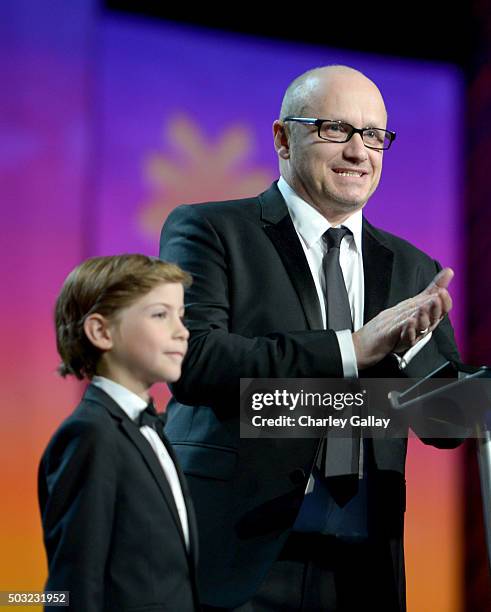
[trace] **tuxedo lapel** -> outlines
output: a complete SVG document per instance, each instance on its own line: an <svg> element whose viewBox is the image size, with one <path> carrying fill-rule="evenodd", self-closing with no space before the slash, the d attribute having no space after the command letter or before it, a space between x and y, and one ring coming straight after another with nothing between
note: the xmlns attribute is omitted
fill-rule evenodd
<svg viewBox="0 0 491 612"><path fill-rule="evenodd" d="M364 301L364 323L366 323L387 307L390 291L394 256L393 251L383 244L376 234L376 230L363 218L363 231L362 242L363 260L365 292Z"/></svg>
<svg viewBox="0 0 491 612"><path fill-rule="evenodd" d="M170 442L166 437L164 432L162 440L170 456L174 463L181 487L187 511L190 543L190 551L196 566L198 561L198 528L191 496L185 476L180 466L178 459ZM165 415L160 415L160 417L165 422Z"/></svg>
<svg viewBox="0 0 491 612"><path fill-rule="evenodd" d="M171 489L162 467L154 451L137 426L111 397L101 389L91 384L87 389L84 398L101 404L119 423L120 428L131 442L137 447L145 463L152 474L166 502L182 540L184 548L186 546L182 526ZM171 456L175 463L175 457Z"/></svg>
<svg viewBox="0 0 491 612"><path fill-rule="evenodd" d="M156 481L162 493L172 515L177 528L185 546L184 534L182 530L182 526L172 492L162 467L154 451L141 433L136 425L132 423L130 418L121 422L121 427L128 437L138 449Z"/></svg>
<svg viewBox="0 0 491 612"><path fill-rule="evenodd" d="M273 243L280 256L298 296L310 329L323 329L322 317L317 293L307 260L284 200L275 183L272 187L259 196L265 232ZM384 244L383 238L379 236L377 230L364 219L362 243L365 291L364 300L364 323L369 321L388 305L391 283L394 252Z"/></svg>
<svg viewBox="0 0 491 612"><path fill-rule="evenodd" d="M323 329L322 318L318 296L309 266L296 231L283 198L275 183L270 189L259 196L262 208L262 219L268 223L264 226L264 230L278 252L295 289L303 309L309 329Z"/></svg>

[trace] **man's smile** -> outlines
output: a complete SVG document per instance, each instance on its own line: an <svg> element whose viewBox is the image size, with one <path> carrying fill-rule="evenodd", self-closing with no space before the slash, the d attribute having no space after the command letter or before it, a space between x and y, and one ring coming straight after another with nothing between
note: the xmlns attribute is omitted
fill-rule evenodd
<svg viewBox="0 0 491 612"><path fill-rule="evenodd" d="M339 176L348 177L356 177L360 178L366 175L367 174L366 172L362 170L343 168L334 168L333 171L335 173Z"/></svg>

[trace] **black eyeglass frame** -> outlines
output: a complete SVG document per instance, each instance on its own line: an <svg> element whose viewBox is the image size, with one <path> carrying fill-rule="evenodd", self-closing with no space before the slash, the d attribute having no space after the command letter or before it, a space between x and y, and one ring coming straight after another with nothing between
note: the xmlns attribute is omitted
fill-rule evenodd
<svg viewBox="0 0 491 612"><path fill-rule="evenodd" d="M396 137L396 132L380 128L371 127L361 128L357 128L344 121L338 120L315 118L307 118L291 116L288 116L281 120L287 122L291 121L316 126L317 128L319 138L324 141L341 144L349 141L355 133L359 133L365 147L375 150L388 150ZM350 130L345 140L332 140L321 136L321 131L322 125L326 122L341 124L349 126ZM375 147L366 144L363 138L364 133L371 130L378 130L386 133L389 142L387 147Z"/></svg>

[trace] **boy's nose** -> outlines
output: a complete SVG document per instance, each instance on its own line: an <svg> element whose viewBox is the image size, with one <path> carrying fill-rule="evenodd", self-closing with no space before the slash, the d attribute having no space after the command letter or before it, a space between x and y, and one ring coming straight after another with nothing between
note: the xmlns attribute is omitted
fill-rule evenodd
<svg viewBox="0 0 491 612"><path fill-rule="evenodd" d="M181 319L178 319L178 320L175 333L177 337L187 340L188 339L190 334L189 331Z"/></svg>

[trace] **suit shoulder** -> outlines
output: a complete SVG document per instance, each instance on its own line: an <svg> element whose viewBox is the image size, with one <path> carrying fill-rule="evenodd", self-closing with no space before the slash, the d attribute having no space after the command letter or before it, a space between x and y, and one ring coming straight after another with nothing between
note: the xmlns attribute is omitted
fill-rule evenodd
<svg viewBox="0 0 491 612"><path fill-rule="evenodd" d="M173 209L167 218L167 222L186 220L192 218L198 218L205 219L213 223L233 218L248 217L258 217L260 213L260 201L259 196L245 198L232 200L211 202L183 204Z"/></svg>
<svg viewBox="0 0 491 612"><path fill-rule="evenodd" d="M44 458L52 454L57 455L65 448L76 446L80 450L91 453L98 447L108 449L113 445L113 428L112 421L105 408L89 401L82 401L71 414L61 423L52 436L44 454Z"/></svg>
<svg viewBox="0 0 491 612"><path fill-rule="evenodd" d="M435 259L405 239L379 228L373 226L367 222L367 231L372 234L375 238L397 254L413 260L417 264L428 266L435 267Z"/></svg>

